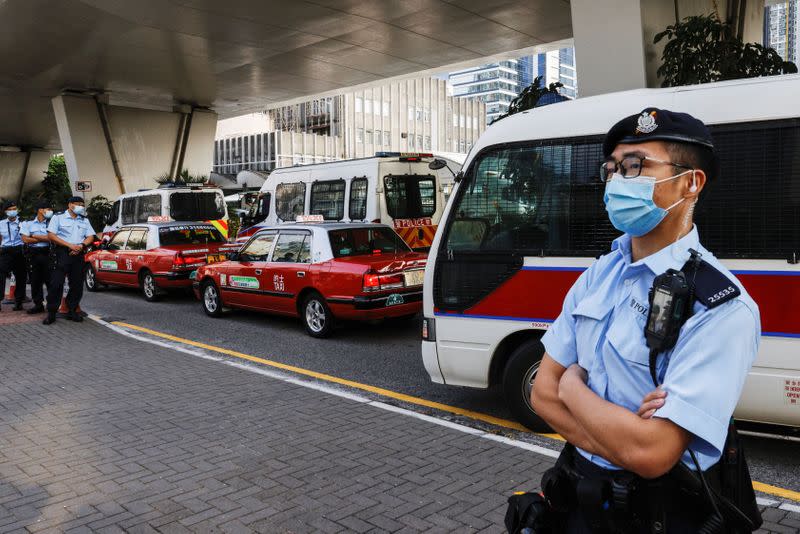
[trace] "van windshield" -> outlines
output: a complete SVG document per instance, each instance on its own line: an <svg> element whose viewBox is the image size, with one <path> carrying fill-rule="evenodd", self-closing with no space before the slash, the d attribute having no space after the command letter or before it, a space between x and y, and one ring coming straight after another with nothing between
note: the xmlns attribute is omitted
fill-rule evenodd
<svg viewBox="0 0 800 534"><path fill-rule="evenodd" d="M209 225L187 225L185 226L171 226L159 228L160 246L166 246L189 245L197 245L215 243L223 243L226 241L217 229Z"/></svg>
<svg viewBox="0 0 800 534"><path fill-rule="evenodd" d="M378 251L382 253L401 253L410 252L408 245L391 229L383 227L370 228L366 227L361 228L334 230L329 232L329 237L333 254L335 258L372 254Z"/></svg>
<svg viewBox="0 0 800 534"><path fill-rule="evenodd" d="M389 216L395 219L407 219L432 217L436 209L436 181L433 175L386 175L384 179L386 204Z"/></svg>
<svg viewBox="0 0 800 534"><path fill-rule="evenodd" d="M225 209L223 196L217 191L209 192L177 192L170 195L170 216L177 221L191 221L214 220L225 218Z"/></svg>

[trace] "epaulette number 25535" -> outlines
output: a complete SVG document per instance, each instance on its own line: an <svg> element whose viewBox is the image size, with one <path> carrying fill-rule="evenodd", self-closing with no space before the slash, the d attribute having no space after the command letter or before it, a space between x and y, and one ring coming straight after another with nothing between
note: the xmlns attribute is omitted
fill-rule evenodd
<svg viewBox="0 0 800 534"><path fill-rule="evenodd" d="M733 286L729 286L729 287L709 297L709 303L714 303L737 291Z"/></svg>

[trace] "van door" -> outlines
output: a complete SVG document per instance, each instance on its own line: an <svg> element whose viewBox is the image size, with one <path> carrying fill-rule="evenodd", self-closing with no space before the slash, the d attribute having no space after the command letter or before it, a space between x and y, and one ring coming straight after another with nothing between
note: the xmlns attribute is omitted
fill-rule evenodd
<svg viewBox="0 0 800 534"><path fill-rule="evenodd" d="M385 214L389 216L390 221L383 220L382 222L390 223L396 231L413 250L426 250L430 247L434 237L436 229L433 218L437 208L437 178L431 174L389 174L383 177L383 202L385 206Z"/></svg>

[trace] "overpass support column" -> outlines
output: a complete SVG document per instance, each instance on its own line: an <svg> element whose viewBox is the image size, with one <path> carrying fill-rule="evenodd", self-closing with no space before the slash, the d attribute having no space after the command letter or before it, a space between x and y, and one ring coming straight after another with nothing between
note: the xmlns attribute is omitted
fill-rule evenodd
<svg viewBox="0 0 800 534"><path fill-rule="evenodd" d="M213 164L213 145L216 128L217 114L211 111L183 106L173 111L160 111L111 105L105 103L103 98L79 95L63 95L53 98L52 104L69 175L74 189L76 181L91 181L92 189L87 198L102 195L112 200L124 193L157 186L156 178L175 175L185 168L192 175L209 175Z"/></svg>
<svg viewBox="0 0 800 534"><path fill-rule="evenodd" d="M17 147L0 147L0 198L18 200L25 193L33 189L42 182L51 155L49 151L38 149L28 149Z"/></svg>
<svg viewBox="0 0 800 534"><path fill-rule="evenodd" d="M675 22L689 16L709 14L718 6L720 19L734 18L734 27L741 30L741 36L745 42L761 42L763 30L764 0L734 0L726 2L709 0L571 0L572 22L580 96L589 96L625 90L649 87L660 87L661 82L656 75L665 42L654 45L653 40L656 34ZM731 13L726 12L730 6Z"/></svg>

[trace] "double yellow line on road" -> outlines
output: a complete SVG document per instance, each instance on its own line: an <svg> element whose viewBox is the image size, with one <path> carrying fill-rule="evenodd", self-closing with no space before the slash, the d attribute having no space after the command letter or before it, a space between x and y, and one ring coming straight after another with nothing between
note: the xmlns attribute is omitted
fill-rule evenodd
<svg viewBox="0 0 800 534"><path fill-rule="evenodd" d="M409 395L298 367L232 350L164 333L144 327L115 320L112 325L140 332L171 341L207 350L321 380L365 391L414 405L421 406L465 417L493 425L517 431L530 432L527 428L516 422L469 410L464 409ZM800 501L800 492L753 481L754 489L763 493L796 501ZM559 434L536 434L553 440L565 441Z"/></svg>

